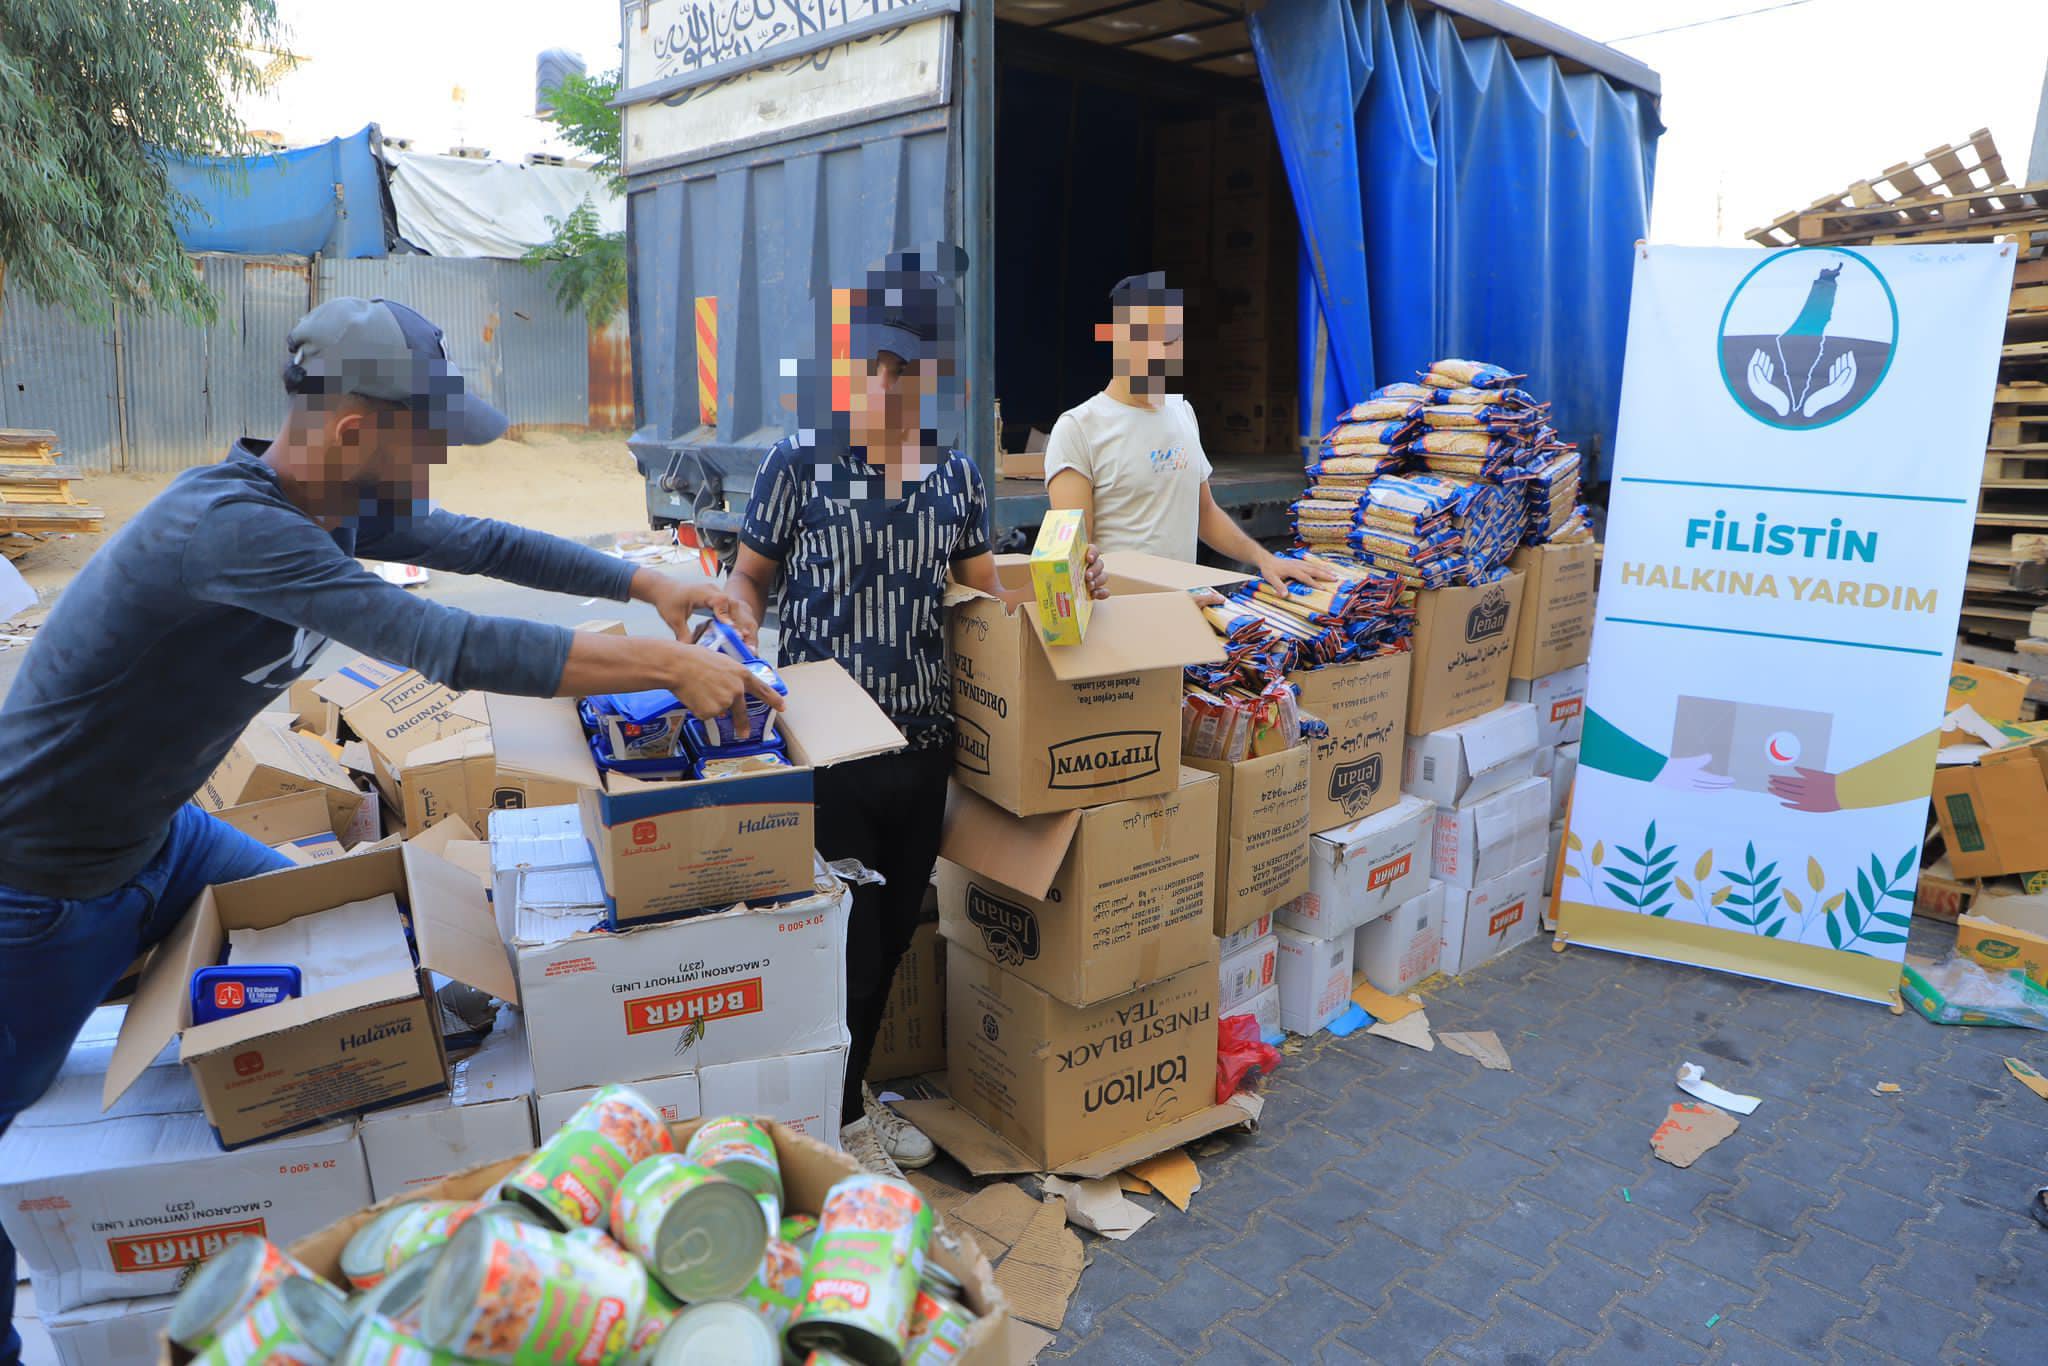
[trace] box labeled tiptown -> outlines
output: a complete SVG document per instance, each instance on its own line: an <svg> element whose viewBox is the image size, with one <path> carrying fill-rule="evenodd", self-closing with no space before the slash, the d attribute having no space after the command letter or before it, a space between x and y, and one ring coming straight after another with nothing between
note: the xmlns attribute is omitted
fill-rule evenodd
<svg viewBox="0 0 2048 1366"><path fill-rule="evenodd" d="M414 751L444 737L485 724L488 719L482 695L459 693L410 669L362 655L314 685L316 696L339 707L342 721L370 748L377 785L394 807L404 810L404 772Z"/></svg>
<svg viewBox="0 0 2048 1366"><path fill-rule="evenodd" d="M1426 889L1431 869L1433 803L1405 795L1387 811L1312 837L1310 888L1303 896L1276 912L1276 921L1297 932L1325 939L1348 935L1359 925L1384 913Z"/></svg>
<svg viewBox="0 0 2048 1366"><path fill-rule="evenodd" d="M1354 971L1382 991L1398 996L1438 971L1443 951L1443 918L1446 890L1442 883L1432 882L1424 893L1402 903L1385 915L1359 926L1354 938Z"/></svg>
<svg viewBox="0 0 2048 1366"><path fill-rule="evenodd" d="M1214 934L1225 937L1301 895L1308 887L1308 840L1311 803L1309 749L1304 745L1234 763L1190 758L1187 765L1215 775L1219 779Z"/></svg>
<svg viewBox="0 0 2048 1366"><path fill-rule="evenodd" d="M1517 625L1511 675L1518 679L1534 679L1587 663L1594 619L1596 546L1590 542L1522 547L1510 561L1511 567L1525 578L1524 601Z"/></svg>
<svg viewBox="0 0 2048 1366"><path fill-rule="evenodd" d="M1414 645L1415 671L1408 699L1406 723L1410 734L1423 734L1483 715L1504 702L1525 576L1514 574L1485 585L1427 590L1418 593Z"/></svg>
<svg viewBox="0 0 2048 1366"><path fill-rule="evenodd" d="M1310 830L1321 831L1345 825L1390 806L1400 794L1405 719L1414 660L1405 650L1351 663L1292 673L1288 680L1300 689L1300 707L1328 724L1328 735L1307 741L1311 753Z"/></svg>
<svg viewBox="0 0 2048 1366"><path fill-rule="evenodd" d="M1051 509L1044 515L1030 556L1029 570L1038 611L1036 620L1043 640L1047 645L1077 645L1083 642L1091 619L1093 603L1086 585L1086 514L1078 509Z"/></svg>

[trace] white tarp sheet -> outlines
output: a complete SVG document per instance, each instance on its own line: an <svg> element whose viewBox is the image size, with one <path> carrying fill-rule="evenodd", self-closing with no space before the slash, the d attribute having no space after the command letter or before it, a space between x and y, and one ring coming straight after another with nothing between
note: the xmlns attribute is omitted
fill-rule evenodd
<svg viewBox="0 0 2048 1366"><path fill-rule="evenodd" d="M588 196L594 200L606 232L624 230L625 203L588 170L408 153L389 154L391 192L400 234L435 256L517 258L554 236L549 219L563 220Z"/></svg>

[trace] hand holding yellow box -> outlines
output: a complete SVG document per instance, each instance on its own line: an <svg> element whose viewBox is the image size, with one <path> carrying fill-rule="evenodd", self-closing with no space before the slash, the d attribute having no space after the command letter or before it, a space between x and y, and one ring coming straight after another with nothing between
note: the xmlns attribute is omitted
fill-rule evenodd
<svg viewBox="0 0 2048 1366"><path fill-rule="evenodd" d="M1093 609L1086 579L1087 544L1084 513L1077 509L1049 510L1041 524L1028 564L1040 613L1040 630L1045 643L1052 645L1075 645L1083 641Z"/></svg>

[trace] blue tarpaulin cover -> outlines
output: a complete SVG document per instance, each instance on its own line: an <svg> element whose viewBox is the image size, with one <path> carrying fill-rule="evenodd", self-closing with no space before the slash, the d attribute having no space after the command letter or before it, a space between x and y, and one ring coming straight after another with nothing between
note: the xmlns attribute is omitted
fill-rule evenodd
<svg viewBox="0 0 2048 1366"><path fill-rule="evenodd" d="M1301 409L1307 434L1318 438L1340 412L1386 382L1409 381L1441 355L1485 360L1531 376L1526 387L1554 404L1553 423L1567 440L1597 443L1602 467L1612 453L1635 243L1647 233L1658 119L1655 97L1593 73L1565 74L1553 56L1514 57L1499 36L1461 37L1441 10L1420 15L1397 0L1275 0L1250 19L1253 42L1303 233Z"/></svg>
<svg viewBox="0 0 2048 1366"><path fill-rule="evenodd" d="M197 200L200 212L188 214L179 227L179 241L186 251L310 255L316 253L345 258L386 256L380 176L373 126L314 146L246 158L164 158L172 188Z"/></svg>

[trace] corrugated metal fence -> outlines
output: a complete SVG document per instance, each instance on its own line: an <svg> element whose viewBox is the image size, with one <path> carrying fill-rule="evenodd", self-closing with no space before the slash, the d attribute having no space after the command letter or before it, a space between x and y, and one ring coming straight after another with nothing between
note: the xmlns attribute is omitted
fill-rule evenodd
<svg viewBox="0 0 2048 1366"><path fill-rule="evenodd" d="M219 303L210 327L122 309L111 326L90 327L60 310L41 309L13 291L0 292L0 426L52 429L68 460L87 470L167 471L214 462L239 435L270 436L282 420L285 404L279 377L286 333L316 301L343 295L390 298L416 308L443 328L449 354L485 395L504 409L515 425L603 429L628 427L632 413L619 411L617 395L631 393L625 348L558 306L543 274L521 262L407 256L354 260L207 254L192 259Z"/></svg>

